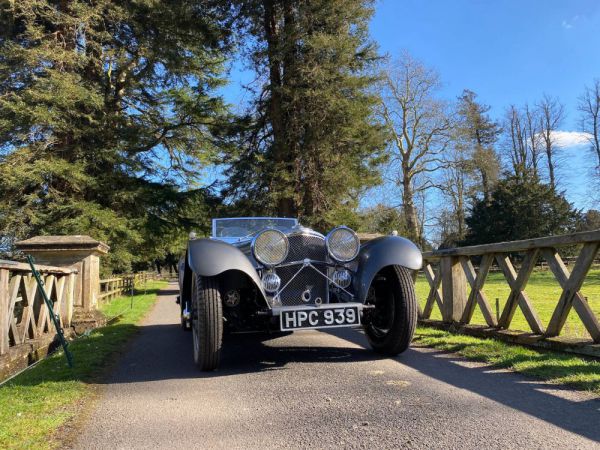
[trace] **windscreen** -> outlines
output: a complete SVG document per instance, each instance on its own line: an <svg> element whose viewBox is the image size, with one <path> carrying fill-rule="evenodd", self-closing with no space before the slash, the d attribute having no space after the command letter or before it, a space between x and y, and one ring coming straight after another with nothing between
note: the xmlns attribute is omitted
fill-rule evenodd
<svg viewBox="0 0 600 450"><path fill-rule="evenodd" d="M237 218L233 219L214 219L213 230L213 237L220 238L241 238L253 235L266 228L273 228L285 232L291 230L297 223L297 219L281 218Z"/></svg>

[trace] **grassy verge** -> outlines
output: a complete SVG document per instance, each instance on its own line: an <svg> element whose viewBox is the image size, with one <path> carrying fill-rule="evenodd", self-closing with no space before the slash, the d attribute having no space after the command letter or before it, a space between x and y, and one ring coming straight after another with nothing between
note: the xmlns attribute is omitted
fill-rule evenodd
<svg viewBox="0 0 600 450"><path fill-rule="evenodd" d="M101 309L107 317L113 317L122 312L122 316L116 323L96 330L88 336L75 341L70 345L74 358L75 366L72 370L67 366L63 353L59 352L48 358L35 367L18 376L0 388L0 449L34 448L39 449L55 448L58 442L49 438L76 413L78 404L93 393L90 384L103 374L108 363L123 346L137 331L136 323L147 313L155 301L158 290L166 285L166 282L149 282L142 291L133 297L133 304L130 297L116 299Z"/></svg>
<svg viewBox="0 0 600 450"><path fill-rule="evenodd" d="M452 333L424 327L417 327L414 343L447 351L455 352L469 359L486 363L498 368L505 368L555 384L564 384L582 390L590 391L600 395L600 362L585 359L572 355L563 353L540 351L491 339L484 339Z"/></svg>

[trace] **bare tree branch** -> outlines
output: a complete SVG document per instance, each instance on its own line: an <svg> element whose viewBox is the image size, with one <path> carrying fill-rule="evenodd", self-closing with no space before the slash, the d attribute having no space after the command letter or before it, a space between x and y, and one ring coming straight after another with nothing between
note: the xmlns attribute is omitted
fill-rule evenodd
<svg viewBox="0 0 600 450"><path fill-rule="evenodd" d="M590 147L597 157L598 161L596 168L600 172L600 79L596 79L591 87L586 87L583 94L579 99L578 109L580 113L581 123L581 130L589 134L589 139Z"/></svg>
<svg viewBox="0 0 600 450"><path fill-rule="evenodd" d="M446 104L436 97L440 84L438 75L405 52L400 58L387 66L384 70L381 87L381 102L380 115L392 138L390 145L390 163L396 165L395 183L402 188L402 206L408 230L416 241L422 243L422 227L419 223L415 201L415 195L436 186L430 176L444 166L445 160L441 156L446 151L450 138L450 131L452 127L452 119ZM417 183L417 178L423 178L422 182Z"/></svg>

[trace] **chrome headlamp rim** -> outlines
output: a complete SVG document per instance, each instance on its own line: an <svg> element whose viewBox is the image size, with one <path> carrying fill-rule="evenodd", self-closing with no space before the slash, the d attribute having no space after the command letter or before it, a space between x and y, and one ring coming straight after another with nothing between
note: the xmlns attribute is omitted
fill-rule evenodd
<svg viewBox="0 0 600 450"><path fill-rule="evenodd" d="M254 237L251 242L251 248L252 254L257 261L267 267L273 267L285 261L288 255L289 251L289 241L285 233L277 229L273 228L268 228L263 230L258 233ZM279 261L275 262L269 262L265 261L257 254L255 246L257 239L266 232L274 232L279 234L283 237L286 246L285 251L283 257Z"/></svg>
<svg viewBox="0 0 600 450"><path fill-rule="evenodd" d="M356 232L350 228L346 226L339 226L332 229L327 235L325 239L327 249L329 256L337 262L346 263L353 261L358 255L360 251L360 241L358 236ZM354 238L356 242L356 250L354 254L351 258L343 259L338 257L332 252L330 242L331 236L337 231L342 229L350 231Z"/></svg>

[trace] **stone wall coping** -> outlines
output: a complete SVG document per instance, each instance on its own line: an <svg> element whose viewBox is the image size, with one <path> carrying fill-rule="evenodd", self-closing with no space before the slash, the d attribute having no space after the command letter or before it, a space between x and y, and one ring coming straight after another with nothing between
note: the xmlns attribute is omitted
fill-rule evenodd
<svg viewBox="0 0 600 450"><path fill-rule="evenodd" d="M37 264L34 262L35 267L37 271L41 273L54 274L77 274L78 270L73 268L69 268L59 267ZM0 260L0 270L6 270L20 272L31 272L31 268L29 264L20 262L4 260Z"/></svg>
<svg viewBox="0 0 600 450"><path fill-rule="evenodd" d="M17 242L15 247L19 250L24 252L33 251L41 252L84 251L96 252L100 254L105 254L109 252L110 247L106 244L91 237L86 235L70 235L68 236L38 236Z"/></svg>

